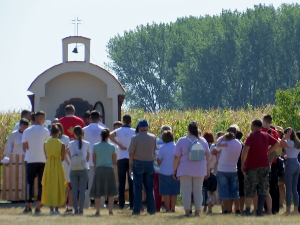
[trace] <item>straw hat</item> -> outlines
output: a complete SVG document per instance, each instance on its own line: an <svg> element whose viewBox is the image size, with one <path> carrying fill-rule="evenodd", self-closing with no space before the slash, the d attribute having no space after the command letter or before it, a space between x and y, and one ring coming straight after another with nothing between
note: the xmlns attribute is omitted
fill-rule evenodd
<svg viewBox="0 0 300 225"><path fill-rule="evenodd" d="M274 127L276 128L276 130L282 133L284 133L284 131L282 127L278 126Z"/></svg>

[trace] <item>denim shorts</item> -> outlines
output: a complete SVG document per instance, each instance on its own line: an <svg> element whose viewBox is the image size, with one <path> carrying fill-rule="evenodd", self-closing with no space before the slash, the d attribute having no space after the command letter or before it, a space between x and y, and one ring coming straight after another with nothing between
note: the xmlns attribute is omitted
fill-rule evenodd
<svg viewBox="0 0 300 225"><path fill-rule="evenodd" d="M167 175L159 174L159 194L162 195L180 195L180 183L179 181L174 179L173 176L174 175Z"/></svg>
<svg viewBox="0 0 300 225"><path fill-rule="evenodd" d="M231 199L235 199L239 198L239 184L237 172L222 172L218 171L217 174L217 187L219 195L219 198L222 200Z"/></svg>

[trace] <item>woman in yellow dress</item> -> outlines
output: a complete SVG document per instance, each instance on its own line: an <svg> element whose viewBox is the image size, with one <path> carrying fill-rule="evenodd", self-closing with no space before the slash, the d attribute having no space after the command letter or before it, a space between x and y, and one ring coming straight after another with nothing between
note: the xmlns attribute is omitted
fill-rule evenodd
<svg viewBox="0 0 300 225"><path fill-rule="evenodd" d="M42 181L43 188L42 195L42 204L50 207L50 215L56 214L60 214L57 208L64 204L65 198L66 181L65 174L62 162L65 157L65 147L63 143L58 139L60 130L57 125L53 125L51 129L51 134L52 138L45 142L45 152L47 159L43 176ZM55 206L55 212L53 209Z"/></svg>

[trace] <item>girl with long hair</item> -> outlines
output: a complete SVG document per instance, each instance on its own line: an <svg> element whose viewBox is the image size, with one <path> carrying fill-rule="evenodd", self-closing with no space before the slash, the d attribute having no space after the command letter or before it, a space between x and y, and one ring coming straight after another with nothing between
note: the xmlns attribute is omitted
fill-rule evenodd
<svg viewBox="0 0 300 225"><path fill-rule="evenodd" d="M285 147L286 155L285 172L284 176L284 180L286 188L286 212L288 215L291 211L291 202L292 196L293 194L294 212L294 213L298 213L299 197L298 198L297 188L299 173L299 166L298 157L300 150L300 141L296 135L295 131L291 128L289 126L284 132L284 136L281 140L281 145L284 149Z"/></svg>

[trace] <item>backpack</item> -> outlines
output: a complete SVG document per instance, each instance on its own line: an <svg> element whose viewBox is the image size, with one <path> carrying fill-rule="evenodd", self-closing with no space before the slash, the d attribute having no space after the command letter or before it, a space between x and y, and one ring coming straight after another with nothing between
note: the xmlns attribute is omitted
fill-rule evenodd
<svg viewBox="0 0 300 225"><path fill-rule="evenodd" d="M83 154L81 150L80 152L75 154L71 156L71 171L73 171L84 170L85 168L85 160L83 158Z"/></svg>
<svg viewBox="0 0 300 225"><path fill-rule="evenodd" d="M205 152L203 147L199 140L200 139L198 139L194 141L193 141L188 138L188 141L189 139L191 143L188 154L188 159L192 161L202 161L204 158Z"/></svg>

